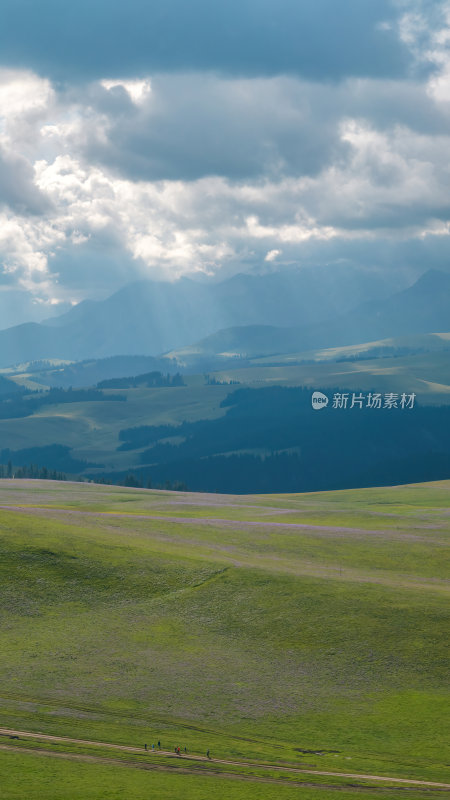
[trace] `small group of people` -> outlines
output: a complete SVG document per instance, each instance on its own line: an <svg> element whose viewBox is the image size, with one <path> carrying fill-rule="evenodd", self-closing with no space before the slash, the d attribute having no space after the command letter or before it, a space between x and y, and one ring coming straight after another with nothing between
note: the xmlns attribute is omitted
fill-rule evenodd
<svg viewBox="0 0 450 800"><path fill-rule="evenodd" d="M157 745L158 749L161 749L161 743L158 739L158 741ZM148 746L146 742L144 745L144 748L147 752L148 750ZM155 744L152 744L151 747L152 751L156 750L155 749Z"/></svg>
<svg viewBox="0 0 450 800"><path fill-rule="evenodd" d="M174 748L174 752L179 756L181 756L181 749L179 746ZM208 749L206 753L206 757L209 759L211 758L210 754L210 750ZM157 743L157 747L160 751L161 747L161 742L159 739ZM151 744L151 750L155 752L155 744ZM149 750L147 743L145 743L144 746L145 751ZM184 753L187 754L187 748L185 745L184 749Z"/></svg>

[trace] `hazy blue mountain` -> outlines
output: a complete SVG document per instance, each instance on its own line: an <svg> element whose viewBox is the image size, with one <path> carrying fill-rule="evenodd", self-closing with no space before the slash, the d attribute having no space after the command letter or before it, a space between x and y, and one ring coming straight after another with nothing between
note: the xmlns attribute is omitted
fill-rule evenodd
<svg viewBox="0 0 450 800"><path fill-rule="evenodd" d="M249 325L226 328L210 335L190 346L172 351L169 356L176 359L182 366L190 366L201 362L209 357L220 357L224 359L232 359L237 357L250 358L267 355L297 352L302 349L306 334L304 328L298 327L287 327L263 325Z"/></svg>
<svg viewBox="0 0 450 800"><path fill-rule="evenodd" d="M31 292L15 288L11 285L6 285L2 283L0 287L0 331L10 327L29 322L43 322L47 317L51 316L60 315L70 307L69 303L65 303L57 305L49 305L36 302ZM0 263L0 271L4 269L4 265Z"/></svg>
<svg viewBox="0 0 450 800"><path fill-rule="evenodd" d="M41 323L26 323L0 331L0 367L4 367L21 362L36 360L43 358L51 357L54 352L56 357L61 357L65 346L65 339L58 341L54 330Z"/></svg>
<svg viewBox="0 0 450 800"><path fill-rule="evenodd" d="M173 283L143 281L126 286L102 302L85 301L60 317L40 324L30 323L0 331L0 367L23 361L50 358L79 360L117 355L155 355L182 348L220 331L224 344L219 351L249 352L260 354L344 345L396 336L450 330L450 274L432 270L426 273L412 286L386 298L386 286L372 275L356 274L347 269L340 273L321 270L291 270L261 275L238 275L224 282L198 282L185 278ZM224 334L222 329L247 327L254 326L252 330ZM274 331L261 330L267 326L296 330ZM244 335L247 339L238 347L238 342Z"/></svg>
<svg viewBox="0 0 450 800"><path fill-rule="evenodd" d="M223 282L209 281L201 282L183 278L173 283L148 281L137 282L126 286L104 301L85 301L62 315L40 324L31 323L0 331L0 366L25 361L49 358L79 360L129 354L157 355L205 337L222 328L246 325L298 326L309 327L325 322L353 308L369 297L384 298L390 293L385 280L373 273L366 273L345 267L331 271L324 268L310 269L291 269L259 275L239 274Z"/></svg>
<svg viewBox="0 0 450 800"><path fill-rule="evenodd" d="M450 331L450 274L435 270L430 270L425 273L411 286L383 299L373 299L358 306L343 314L319 321L313 325L299 326L286 337L286 346L290 348L295 342L297 350L308 350L320 347L334 347L375 341L393 337Z"/></svg>
<svg viewBox="0 0 450 800"><path fill-rule="evenodd" d="M229 357L235 355L252 358L257 356L308 351L322 347L335 347L383 340L393 337L415 336L428 333L450 331L450 275L433 269L422 275L414 285L383 300L367 302L344 314L316 322L312 325L289 326L251 325L230 327L215 332L189 346L172 351L171 355L188 366L214 356Z"/></svg>
<svg viewBox="0 0 450 800"><path fill-rule="evenodd" d="M318 327L312 334L317 343L313 346L334 346L352 344L363 341L372 341L389 337L420 334L425 333L450 331L450 274L435 270L430 270L425 273L410 287L399 292L384 300L365 303L337 320L333 320L327 325Z"/></svg>

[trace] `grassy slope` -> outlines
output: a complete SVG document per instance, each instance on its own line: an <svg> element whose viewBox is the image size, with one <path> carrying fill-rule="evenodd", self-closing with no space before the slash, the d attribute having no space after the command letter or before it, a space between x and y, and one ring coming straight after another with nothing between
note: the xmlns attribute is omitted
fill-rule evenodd
<svg viewBox="0 0 450 800"><path fill-rule="evenodd" d="M280 357L284 360L312 359L319 361L325 360L334 361L339 358L351 356L376 355L379 348L408 348L420 350L429 353L441 351L447 347L450 339L450 333L431 333L414 335L394 337L351 345L315 349L295 354L286 354ZM260 363L272 361L273 356L264 356L257 359Z"/></svg>
<svg viewBox="0 0 450 800"><path fill-rule="evenodd" d="M450 484L300 495L233 497L193 495L81 485L2 481L0 491L1 512L0 565L1 574L0 639L1 724L77 737L138 744L160 738L170 749L178 743L200 753L210 748L217 757L304 762L322 769L347 770L443 780L449 777L442 745L445 686L445 627L448 604L444 555L450 520L447 514ZM233 788L236 797L253 796L244 785ZM302 529L267 525L273 522L302 523ZM73 769L50 761L52 770ZM323 753L302 755L295 748Z"/></svg>
<svg viewBox="0 0 450 800"><path fill-rule="evenodd" d="M27 447L40 447L53 443L61 443L73 447L75 456L92 462L104 464L106 469L126 469L137 460L134 454L117 452L119 431L123 428L149 424L176 424L185 420L190 421L221 416L224 412L219 405L231 389L226 386L200 386L192 379L193 384L186 387L126 390L120 394L127 394L127 402L83 402L45 406L32 416L22 419L0 420L0 435L3 447L8 447L15 450Z"/></svg>
<svg viewBox="0 0 450 800"><path fill-rule="evenodd" d="M242 369L228 370L217 373L218 378L227 380L236 379L244 383L257 381L265 383L308 386L321 388L341 386L348 390L359 389L368 391L375 389L381 392L415 392L422 403L430 404L448 404L450 396L450 360L447 352L438 352L392 358L381 358L364 361L332 362L323 361L318 363L291 365L298 356L291 355L254 360L253 366Z"/></svg>

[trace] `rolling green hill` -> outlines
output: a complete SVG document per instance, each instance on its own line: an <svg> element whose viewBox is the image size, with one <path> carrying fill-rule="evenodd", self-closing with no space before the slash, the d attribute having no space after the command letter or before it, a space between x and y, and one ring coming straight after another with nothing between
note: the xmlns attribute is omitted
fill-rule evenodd
<svg viewBox="0 0 450 800"><path fill-rule="evenodd" d="M450 483L303 495L226 496L132 490L88 485L9 480L0 482L1 615L0 638L0 762L3 766L0 797L64 799L110 797L265 798L299 796L323 800L333 797L424 797L419 786L380 782L370 776L449 782L448 755L445 751L446 627L448 620L448 571L444 560L448 543ZM161 741L162 751L145 753L144 744ZM439 796L438 788L426 787L426 797ZM184 755L175 762L173 750L180 745ZM114 743L132 750L110 749ZM145 772L152 758L155 769ZM16 730L20 739L7 738Z"/></svg>
<svg viewBox="0 0 450 800"><path fill-rule="evenodd" d="M228 368L239 368L244 361L253 366L261 364L300 364L305 362L340 361L347 359L364 359L380 357L395 357L428 352L450 351L450 333L430 333L393 337L343 346L312 349L308 350L302 349L302 329L293 327L276 327L267 325L235 327L219 331L192 345L167 353L167 361L174 359L183 368L200 369L203 363L215 363L217 369L224 365Z"/></svg>
<svg viewBox="0 0 450 800"><path fill-rule="evenodd" d="M414 391L424 404L447 404L450 398L450 359L448 351L435 351L394 357L364 358L341 360L318 359L308 363L301 357L289 355L273 358L255 359L250 366L241 369L233 368L218 370L214 373L219 380L239 380L242 384L263 385L288 385L307 386L315 388L341 386L346 389L363 389L370 390L377 386L377 391L404 391L407 386L409 391Z"/></svg>
<svg viewBox="0 0 450 800"><path fill-rule="evenodd" d="M272 363L295 363L303 361L321 362L323 361L364 360L375 358L394 358L427 353L450 351L450 333L430 333L418 335L399 336L351 345L337 347L317 349L298 353L281 354L276 357L269 356L251 360L255 364Z"/></svg>

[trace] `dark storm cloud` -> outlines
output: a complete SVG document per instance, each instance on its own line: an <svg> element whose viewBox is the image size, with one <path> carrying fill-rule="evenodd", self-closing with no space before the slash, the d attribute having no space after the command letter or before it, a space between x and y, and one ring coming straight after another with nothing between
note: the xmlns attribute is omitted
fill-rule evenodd
<svg viewBox="0 0 450 800"><path fill-rule="evenodd" d="M450 134L450 120L446 110L438 106L426 91L426 86L411 82L349 79L336 86L281 76L271 78L225 79L209 74L191 73L187 75L157 75L151 82L151 89L140 102L134 103L125 88L119 84L108 90L98 83L72 90L67 98L85 110L83 123L74 135L72 145L92 163L100 164L131 180L191 180L208 175L219 175L233 180L303 176L314 176L331 164L342 164L349 155L349 146L342 138L341 122L347 118L360 120L380 131L391 133L395 125L426 135Z"/></svg>
<svg viewBox="0 0 450 800"><path fill-rule="evenodd" d="M34 174L31 166L26 159L16 154L5 154L0 146L0 207L6 206L16 213L27 215L38 215L50 210L51 204L46 196L42 194L34 184Z"/></svg>
<svg viewBox="0 0 450 800"><path fill-rule="evenodd" d="M127 92L119 86L107 91L97 86L91 89L89 107L78 143L89 161L101 163L134 180L191 180L208 175L221 175L233 180L284 174L316 174L328 163L339 144L337 96L319 84L307 85L288 78L224 80L210 75L191 75L158 76L153 80L151 93L142 105L132 103ZM93 106L101 117L92 113ZM102 131L101 123L108 120Z"/></svg>
<svg viewBox="0 0 450 800"><path fill-rule="evenodd" d="M60 0L2 0L0 7L0 50L3 64L29 68L60 81L163 71L205 70L244 75L298 74L313 79L336 80L349 75L386 77L404 75L411 64L411 55L398 38L395 23L400 10L394 0L269 0L189 0L106 0L67 2Z"/></svg>

